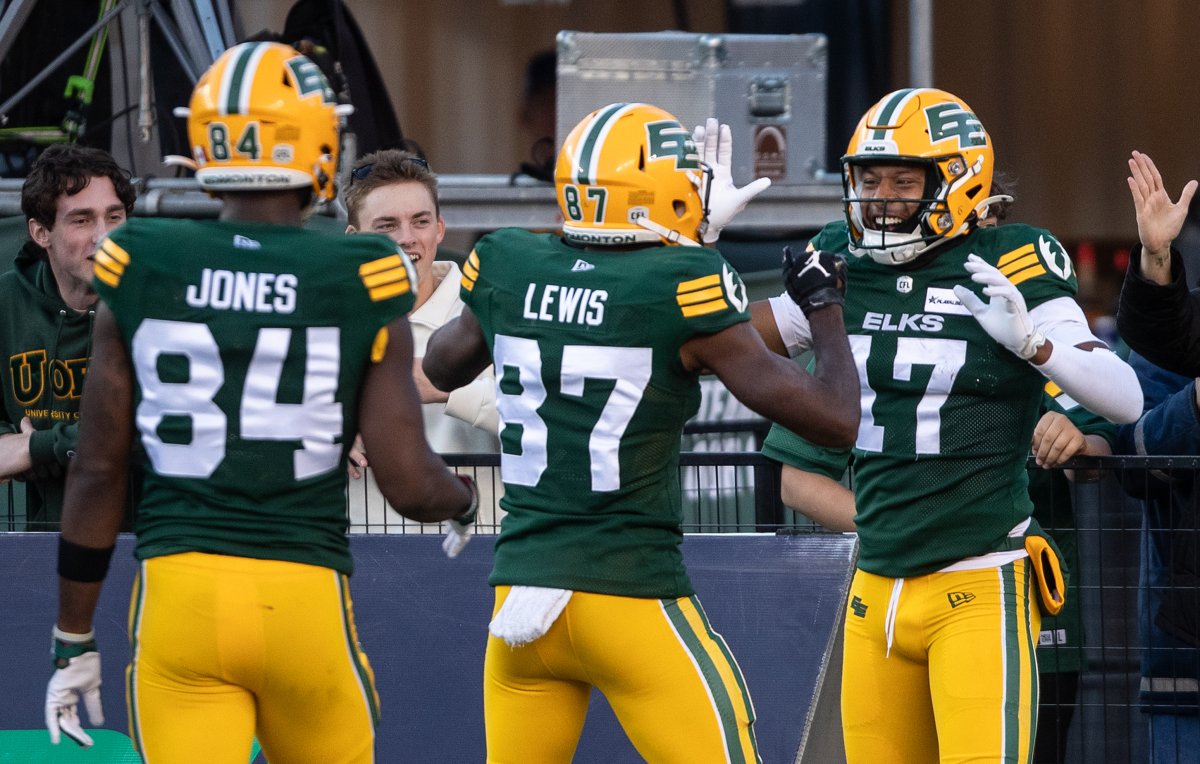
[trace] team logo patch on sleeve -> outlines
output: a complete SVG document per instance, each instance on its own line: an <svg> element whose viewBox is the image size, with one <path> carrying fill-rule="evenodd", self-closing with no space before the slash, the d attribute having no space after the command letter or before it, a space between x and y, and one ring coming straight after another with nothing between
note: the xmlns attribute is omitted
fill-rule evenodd
<svg viewBox="0 0 1200 764"><path fill-rule="evenodd" d="M413 287L405 261L399 254L386 257L367 262L360 266L359 273L371 300L376 302L393 297L409 293Z"/></svg>
<svg viewBox="0 0 1200 764"><path fill-rule="evenodd" d="M707 314L727 309L729 305L720 274L711 275L683 282L678 285L676 299L682 314L686 318Z"/></svg>
<svg viewBox="0 0 1200 764"><path fill-rule="evenodd" d="M479 260L477 252L473 249L464 263L462 269L463 275L461 281L461 287L469 292L473 291L474 286L478 278L479 272Z"/></svg>
<svg viewBox="0 0 1200 764"><path fill-rule="evenodd" d="M95 277L112 288L117 288L126 268L130 264L131 259L128 253L110 239L106 239L96 253L94 271Z"/></svg>

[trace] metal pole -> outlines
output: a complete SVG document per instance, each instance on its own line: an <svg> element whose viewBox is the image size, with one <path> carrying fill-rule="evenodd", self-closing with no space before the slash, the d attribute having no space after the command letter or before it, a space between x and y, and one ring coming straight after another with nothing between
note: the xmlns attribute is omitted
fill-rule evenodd
<svg viewBox="0 0 1200 764"><path fill-rule="evenodd" d="M7 8L0 20L0 60L6 57L10 47L36 4L36 0L14 0Z"/></svg>
<svg viewBox="0 0 1200 764"><path fill-rule="evenodd" d="M932 8L934 0L910 0L909 8L910 44L909 79L908 85L912 87L933 87L933 41L932 37L933 19Z"/></svg>
<svg viewBox="0 0 1200 764"><path fill-rule="evenodd" d="M109 21L120 13L125 3L123 1L106 13L79 38L51 62L46 67L40 74L36 76L10 98L0 105L0 121L6 121L8 111L55 71L77 50L85 44L89 42L93 34L107 25Z"/></svg>

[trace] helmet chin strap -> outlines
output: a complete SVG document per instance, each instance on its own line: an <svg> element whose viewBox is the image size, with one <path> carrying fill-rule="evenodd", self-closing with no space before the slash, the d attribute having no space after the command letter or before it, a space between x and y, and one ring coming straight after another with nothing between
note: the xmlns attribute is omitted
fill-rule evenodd
<svg viewBox="0 0 1200 764"><path fill-rule="evenodd" d="M990 205L994 203L1005 202L1014 202L1014 197L1006 194L998 194L986 198L977 203L973 209L974 214L981 219L987 216Z"/></svg>
<svg viewBox="0 0 1200 764"><path fill-rule="evenodd" d="M162 164L169 166L181 166L194 171L198 169L198 165L192 158L179 155L165 155L162 160Z"/></svg>
<svg viewBox="0 0 1200 764"><path fill-rule="evenodd" d="M681 244L687 246L700 247L701 244L683 235L677 231L669 229L656 222L649 219L648 217L643 216L635 218L634 223L638 226L653 232L660 236L669 244Z"/></svg>

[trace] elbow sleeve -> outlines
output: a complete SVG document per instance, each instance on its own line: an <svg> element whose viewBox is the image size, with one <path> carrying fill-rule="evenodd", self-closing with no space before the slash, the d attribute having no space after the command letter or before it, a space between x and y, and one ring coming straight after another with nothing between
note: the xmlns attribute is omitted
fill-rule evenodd
<svg viewBox="0 0 1200 764"><path fill-rule="evenodd" d="M1098 348L1084 350L1052 336L1053 348L1050 358L1042 365L1034 367L1085 408L1118 424L1135 422L1141 416L1143 408L1143 392L1134 370L1110 350Z"/></svg>
<svg viewBox="0 0 1200 764"><path fill-rule="evenodd" d="M444 413L494 435L499 430L499 421L496 409L495 380L490 374L485 374L467 385L450 392Z"/></svg>

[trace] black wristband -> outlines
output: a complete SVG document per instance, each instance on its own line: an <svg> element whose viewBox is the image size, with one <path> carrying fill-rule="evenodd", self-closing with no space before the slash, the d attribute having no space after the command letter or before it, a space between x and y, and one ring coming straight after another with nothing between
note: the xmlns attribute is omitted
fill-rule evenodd
<svg viewBox="0 0 1200 764"><path fill-rule="evenodd" d="M69 541L60 535L58 553L57 572L63 579L84 583L95 583L103 580L107 574L114 548L100 549L82 546Z"/></svg>
<svg viewBox="0 0 1200 764"><path fill-rule="evenodd" d="M809 294L798 305L806 317L810 316L813 312L832 305L844 305L844 293L833 287L825 287Z"/></svg>

